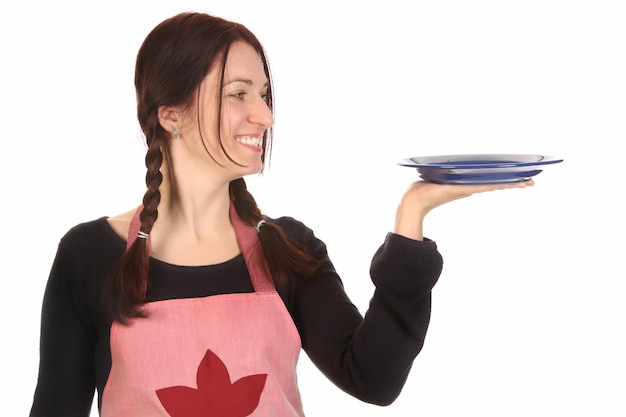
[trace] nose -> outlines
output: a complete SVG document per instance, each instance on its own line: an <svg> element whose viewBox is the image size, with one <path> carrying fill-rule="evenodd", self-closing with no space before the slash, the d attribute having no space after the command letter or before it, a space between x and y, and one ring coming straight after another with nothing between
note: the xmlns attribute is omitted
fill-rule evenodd
<svg viewBox="0 0 626 417"><path fill-rule="evenodd" d="M274 118L272 113L266 101L262 96L255 97L255 99L251 107L248 119L251 123L261 125L267 128L271 127L274 123Z"/></svg>

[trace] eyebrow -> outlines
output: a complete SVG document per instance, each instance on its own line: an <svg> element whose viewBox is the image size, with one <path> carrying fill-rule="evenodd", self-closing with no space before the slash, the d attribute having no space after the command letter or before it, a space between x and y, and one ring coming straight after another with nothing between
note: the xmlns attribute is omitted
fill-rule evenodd
<svg viewBox="0 0 626 417"><path fill-rule="evenodd" d="M253 86L253 82L251 79L243 78L236 78L231 80L230 79L227 83L226 81L223 86L225 87L229 85L234 83L241 82L251 86L252 84ZM265 88L269 86L269 81L266 81L263 87Z"/></svg>

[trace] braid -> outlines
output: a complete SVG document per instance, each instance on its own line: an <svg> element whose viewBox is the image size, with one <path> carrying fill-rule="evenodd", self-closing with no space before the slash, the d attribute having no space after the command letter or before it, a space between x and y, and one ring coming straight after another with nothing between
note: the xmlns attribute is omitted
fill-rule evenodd
<svg viewBox="0 0 626 417"><path fill-rule="evenodd" d="M271 274L276 286L282 286L286 284L290 273L294 273L306 277L311 276L319 266L319 262L313 257L298 243L285 234L280 227L272 223L265 223L259 230L258 236ZM230 183L230 193L238 215L247 224L254 226L263 218L254 198L249 192L244 179L240 178Z"/></svg>
<svg viewBox="0 0 626 417"><path fill-rule="evenodd" d="M146 239L137 238L128 249L118 263L114 271L109 292L110 298L115 302L108 309L113 319L123 324L128 324L129 319L146 317L146 313L142 309L145 299L145 290L147 282L148 262L149 256ZM159 189L163 178L160 170L163 160L161 145L163 134L155 129L145 129L148 148L145 159L145 163L147 168L146 179L147 190L143 199L143 206L140 216L141 224L140 231L149 234L158 216L157 208L159 204L161 196ZM153 124L158 125L158 120L154 119ZM129 235L128 239L135 238Z"/></svg>
<svg viewBox="0 0 626 417"><path fill-rule="evenodd" d="M147 190L143 199L143 208L140 214L141 226L142 231L149 234L158 216L158 206L160 202L161 196L159 189L163 179L160 169L163 162L163 155L161 149L162 136L156 133L152 139L147 141L148 145L148 149L145 158L145 163L147 170L145 179ZM153 123L158 124L157 119Z"/></svg>

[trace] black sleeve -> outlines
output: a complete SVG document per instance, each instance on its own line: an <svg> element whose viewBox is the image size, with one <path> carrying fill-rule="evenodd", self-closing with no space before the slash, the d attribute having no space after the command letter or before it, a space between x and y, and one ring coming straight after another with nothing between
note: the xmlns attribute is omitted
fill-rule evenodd
<svg viewBox="0 0 626 417"><path fill-rule="evenodd" d="M66 235L61 241L48 280L43 300L41 322L39 374L30 415L32 417L85 417L89 416L94 395L95 383L95 376L93 355L95 339L95 331L93 322L88 311L84 283L80 282L75 262L70 262L70 253L75 250L76 242L72 243Z"/></svg>
<svg viewBox="0 0 626 417"><path fill-rule="evenodd" d="M304 349L315 365L334 383L346 392L366 402L382 405L391 404L401 392L413 362L423 346L431 315L431 291L438 279L442 269L443 262L434 241L416 241L390 233L373 257L370 269L372 280L376 287L367 312L363 317L345 292L342 282L328 256L325 245L310 233L304 244L322 261L322 266L315 276L300 280L295 291L292 314L300 333Z"/></svg>

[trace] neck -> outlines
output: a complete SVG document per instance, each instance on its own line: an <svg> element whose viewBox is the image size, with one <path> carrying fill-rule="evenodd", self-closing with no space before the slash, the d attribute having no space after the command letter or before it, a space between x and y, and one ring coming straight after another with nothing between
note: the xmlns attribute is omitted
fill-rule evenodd
<svg viewBox="0 0 626 417"><path fill-rule="evenodd" d="M229 190L229 181L225 179L215 180L202 175L184 172L170 173L164 165L162 169L163 175L163 182L161 186L161 201L158 208L159 213L155 228L166 236L173 233L187 235L193 239L202 240L206 235L220 233L231 228L229 216L230 199Z"/></svg>

